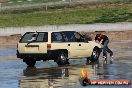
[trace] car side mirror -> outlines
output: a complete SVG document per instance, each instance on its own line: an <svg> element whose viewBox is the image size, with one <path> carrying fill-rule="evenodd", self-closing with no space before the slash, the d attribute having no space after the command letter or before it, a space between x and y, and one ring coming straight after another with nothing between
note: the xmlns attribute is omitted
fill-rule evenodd
<svg viewBox="0 0 132 88"><path fill-rule="evenodd" d="M83 35L85 39L85 41L88 41L86 42L91 41L92 41L92 37L85 35Z"/></svg>
<svg viewBox="0 0 132 88"><path fill-rule="evenodd" d="M83 34L83 38L84 42L87 42L87 44L89 40L88 39L85 34L84 36Z"/></svg>
<svg viewBox="0 0 132 88"><path fill-rule="evenodd" d="M87 38L86 39L85 37L84 42L88 43L89 42Z"/></svg>

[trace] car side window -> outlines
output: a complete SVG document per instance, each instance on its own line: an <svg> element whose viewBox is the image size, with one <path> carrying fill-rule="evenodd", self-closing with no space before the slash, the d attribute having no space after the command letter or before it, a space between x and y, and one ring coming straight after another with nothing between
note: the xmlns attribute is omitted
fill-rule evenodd
<svg viewBox="0 0 132 88"><path fill-rule="evenodd" d="M62 32L63 37L65 42L75 42L74 32Z"/></svg>
<svg viewBox="0 0 132 88"><path fill-rule="evenodd" d="M76 32L70 32L67 31L63 32L53 32L51 35L51 41L54 42L84 42L84 40L80 34Z"/></svg>
<svg viewBox="0 0 132 88"><path fill-rule="evenodd" d="M41 41L46 42L48 41L48 33L38 33L38 35L36 41L37 42L43 42Z"/></svg>
<svg viewBox="0 0 132 88"><path fill-rule="evenodd" d="M51 35L51 41L54 42L64 42L64 40L61 33L59 32L53 32Z"/></svg>
<svg viewBox="0 0 132 88"><path fill-rule="evenodd" d="M77 32L74 33L74 35L77 43L78 42L84 42L84 38L81 36L82 35Z"/></svg>

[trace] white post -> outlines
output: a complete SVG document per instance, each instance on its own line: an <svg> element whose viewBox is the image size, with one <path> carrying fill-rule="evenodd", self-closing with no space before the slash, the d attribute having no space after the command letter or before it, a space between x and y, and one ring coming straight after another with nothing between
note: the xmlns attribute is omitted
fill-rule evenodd
<svg viewBox="0 0 132 88"><path fill-rule="evenodd" d="M47 12L48 9L47 5L47 3L45 8Z"/></svg>
<svg viewBox="0 0 132 88"><path fill-rule="evenodd" d="M0 3L0 12L2 8L2 3Z"/></svg>
<svg viewBox="0 0 132 88"><path fill-rule="evenodd" d="M70 0L70 4L72 1L73 0Z"/></svg>

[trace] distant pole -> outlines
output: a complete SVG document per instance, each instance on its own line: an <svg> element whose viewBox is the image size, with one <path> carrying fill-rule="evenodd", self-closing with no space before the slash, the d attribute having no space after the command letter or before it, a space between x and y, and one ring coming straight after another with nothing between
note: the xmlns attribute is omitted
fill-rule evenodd
<svg viewBox="0 0 132 88"><path fill-rule="evenodd" d="M0 3L0 12L2 8L2 3Z"/></svg>
<svg viewBox="0 0 132 88"><path fill-rule="evenodd" d="M48 9L47 5L47 3L45 8L47 12Z"/></svg>
<svg viewBox="0 0 132 88"><path fill-rule="evenodd" d="M72 1L73 0L70 0L70 4Z"/></svg>

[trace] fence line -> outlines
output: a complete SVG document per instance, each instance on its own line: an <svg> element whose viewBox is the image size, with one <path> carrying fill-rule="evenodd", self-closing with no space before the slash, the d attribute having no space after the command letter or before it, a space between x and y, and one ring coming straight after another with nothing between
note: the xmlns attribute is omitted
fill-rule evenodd
<svg viewBox="0 0 132 88"><path fill-rule="evenodd" d="M66 5L70 5L68 6L72 5L85 4L101 3L104 2L109 2L112 0L103 1L105 0L62 0L58 1L53 1L55 2L51 1L53 2L39 3L41 2L35 3L27 3L19 2L23 4L19 5L21 4L9 5L5 5L4 7L1 3L1 7L0 10L10 10L23 9L38 8L42 7L45 8L46 12L48 9L48 7L53 6Z"/></svg>
<svg viewBox="0 0 132 88"><path fill-rule="evenodd" d="M48 8L48 7L53 6L65 5L69 5L73 4L71 5L81 3L83 2L71 2L71 0L69 1L62 1L64 0L60 1L54 2L40 3L28 4L17 5L11 6L2 6L2 4L0 10L10 10L23 9L37 8L38 8L42 7L46 9L47 12Z"/></svg>

